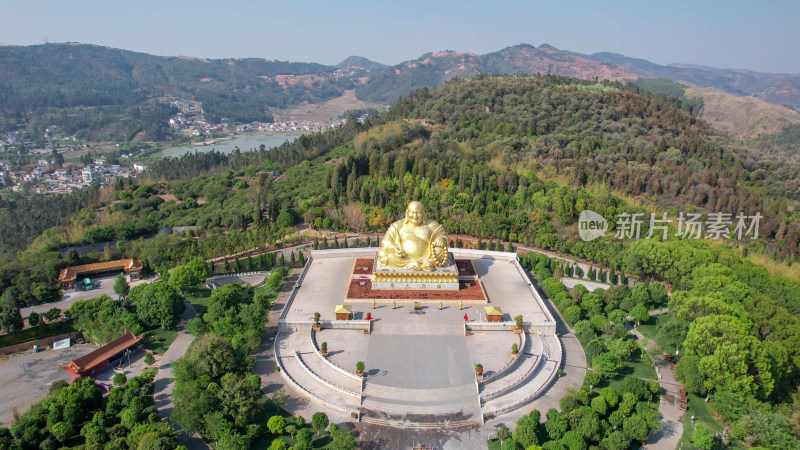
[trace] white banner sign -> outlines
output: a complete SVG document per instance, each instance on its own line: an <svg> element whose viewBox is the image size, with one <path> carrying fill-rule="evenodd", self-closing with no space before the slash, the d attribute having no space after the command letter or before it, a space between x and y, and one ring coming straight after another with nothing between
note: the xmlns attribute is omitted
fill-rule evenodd
<svg viewBox="0 0 800 450"><path fill-rule="evenodd" d="M65 339L53 342L53 349L56 350L60 349L69 348L71 344L71 340L72 339L68 338Z"/></svg>

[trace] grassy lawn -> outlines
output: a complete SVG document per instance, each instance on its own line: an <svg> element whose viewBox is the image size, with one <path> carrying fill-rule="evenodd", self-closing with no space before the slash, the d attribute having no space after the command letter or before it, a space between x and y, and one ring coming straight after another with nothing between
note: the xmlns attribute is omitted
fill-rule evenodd
<svg viewBox="0 0 800 450"><path fill-rule="evenodd" d="M675 346L667 343L662 331L658 327L670 321L673 317L672 312L658 316L652 317L651 316L647 323L640 324L636 329L649 339L653 340L663 348L665 352L674 355L676 350Z"/></svg>
<svg viewBox="0 0 800 450"><path fill-rule="evenodd" d="M144 334L142 347L159 355L163 355L168 347L172 344L176 337L178 332L174 329L166 330L158 326L154 326L147 329Z"/></svg>
<svg viewBox="0 0 800 450"><path fill-rule="evenodd" d="M684 430L681 442L684 449L697 449L691 443L691 437L694 430L697 425L702 423L713 433L720 432L724 429L714 417L703 397L700 397L693 394L688 394L688 408L687 412L683 418ZM729 448L734 449L744 449L745 447L738 441L732 440ZM694 414L695 420L693 424L691 418Z"/></svg>
<svg viewBox="0 0 800 450"><path fill-rule="evenodd" d="M0 347L2 347L30 341L72 332L72 331L76 331L70 322L60 321L44 329L40 326L26 329L18 333L16 338L11 334L0 335Z"/></svg>
<svg viewBox="0 0 800 450"><path fill-rule="evenodd" d="M190 303L194 308L199 316L202 316L207 311L208 303L212 290L204 286L189 290L187 290L184 296L186 301Z"/></svg>
<svg viewBox="0 0 800 450"><path fill-rule="evenodd" d="M635 355L631 362L626 363L626 367L621 372L623 375L633 375L637 377L652 380L658 380L656 370L651 365L649 357L645 354L639 351L638 350L639 356Z"/></svg>

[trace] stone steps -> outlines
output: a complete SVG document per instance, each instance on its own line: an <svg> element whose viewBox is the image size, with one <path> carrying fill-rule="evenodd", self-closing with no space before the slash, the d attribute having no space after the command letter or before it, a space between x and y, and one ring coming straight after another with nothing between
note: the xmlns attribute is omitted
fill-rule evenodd
<svg viewBox="0 0 800 450"><path fill-rule="evenodd" d="M481 409L484 415L487 414L497 415L505 413L518 408L536 399L547 387L554 376L559 366L559 361L553 360L547 360L541 366L531 380L515 389L485 403Z"/></svg>
<svg viewBox="0 0 800 450"><path fill-rule="evenodd" d="M401 388L367 383L362 396L362 413L373 418L394 421L431 422L440 423L445 420L480 420L476 386L471 384L438 389L417 389Z"/></svg>
<svg viewBox="0 0 800 450"><path fill-rule="evenodd" d="M387 420L366 416L361 416L361 422L397 428L428 429L449 429L474 428L483 424L478 420L447 420L440 422L418 422L402 420Z"/></svg>
<svg viewBox="0 0 800 450"><path fill-rule="evenodd" d="M309 393L314 399L340 406L349 410L356 411L359 406L359 402L358 398L354 398L335 391L316 380L303 369L302 362L297 359L292 355L288 355L282 352L280 355L280 361L284 371L284 375L287 376Z"/></svg>
<svg viewBox="0 0 800 450"><path fill-rule="evenodd" d="M318 383L337 394L348 396L356 400L360 399L360 394L361 386L354 382L343 385L333 382L323 377L319 371L313 370L307 362L315 360L316 356L307 354L305 359L300 353L295 353L295 357L303 369ZM324 370L324 373L328 375L335 372L331 370Z"/></svg>
<svg viewBox="0 0 800 450"><path fill-rule="evenodd" d="M474 397L476 393L476 387L471 384L446 388L426 389L420 389L402 388L377 384L368 381L365 386L364 391L364 397L374 396L389 400L395 400L403 402L414 402L443 401L449 399L457 399L469 397Z"/></svg>
<svg viewBox="0 0 800 450"><path fill-rule="evenodd" d="M517 389L522 385L528 382L537 372L541 367L543 358L539 355L526 355L524 354L518 357L523 359L514 370L499 379L484 386L480 396L482 401L488 401L499 396L504 395ZM502 392L507 389L509 392Z"/></svg>

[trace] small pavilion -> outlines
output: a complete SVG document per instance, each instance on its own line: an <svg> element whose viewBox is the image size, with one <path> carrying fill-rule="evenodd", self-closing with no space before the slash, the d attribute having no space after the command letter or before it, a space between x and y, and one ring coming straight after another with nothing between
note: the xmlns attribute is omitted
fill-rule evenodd
<svg viewBox="0 0 800 450"><path fill-rule="evenodd" d="M486 316L488 322L501 322L504 314L501 308L496 306L488 306L484 308Z"/></svg>
<svg viewBox="0 0 800 450"><path fill-rule="evenodd" d="M350 320L352 307L349 305L336 305L335 310L335 316L336 320Z"/></svg>

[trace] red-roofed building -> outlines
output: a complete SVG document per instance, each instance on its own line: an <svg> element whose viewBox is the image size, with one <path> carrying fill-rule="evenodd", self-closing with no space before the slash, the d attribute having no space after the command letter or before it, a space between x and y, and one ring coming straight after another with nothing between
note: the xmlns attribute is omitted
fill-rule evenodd
<svg viewBox="0 0 800 450"><path fill-rule="evenodd" d="M120 337L93 351L88 354L74 360L60 368L70 373L70 382L77 378L89 376L90 377L103 371L108 368L111 363L124 355L126 351L133 347L141 340L142 336L136 337L129 331Z"/></svg>
<svg viewBox="0 0 800 450"><path fill-rule="evenodd" d="M129 275L131 280L135 280L139 279L143 266L140 260L132 258L67 267L60 272L57 280L61 283L63 289L69 289L74 288L78 277L85 275L97 274L121 271Z"/></svg>

